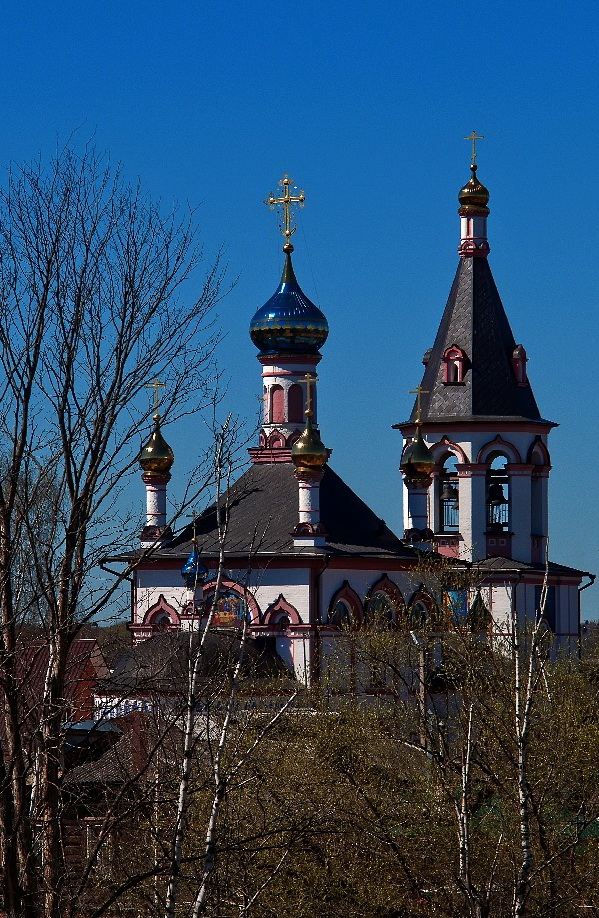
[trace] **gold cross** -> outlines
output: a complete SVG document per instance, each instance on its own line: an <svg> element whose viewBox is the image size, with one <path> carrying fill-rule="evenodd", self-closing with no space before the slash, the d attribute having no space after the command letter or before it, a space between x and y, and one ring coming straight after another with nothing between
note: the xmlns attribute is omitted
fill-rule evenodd
<svg viewBox="0 0 599 918"><path fill-rule="evenodd" d="M416 423L421 424L421 396L424 394L429 394L429 390L425 390L419 385L416 390L410 390L409 394L417 394L417 412Z"/></svg>
<svg viewBox="0 0 599 918"><path fill-rule="evenodd" d="M268 198L264 200L265 204L269 205L270 209L274 210L276 205L282 205L284 212L284 228L280 224L280 232L286 237L286 245L290 245L290 238L296 230L296 225L291 223L291 206L297 203L301 208L304 204L305 200L305 193L301 189L297 195L291 194L290 187L296 188L298 186L293 186L288 174L285 174L279 184L283 188L283 192L278 198L271 192Z"/></svg>
<svg viewBox="0 0 599 918"><path fill-rule="evenodd" d="M311 383L316 383L318 380L317 376L307 373L305 377L306 381L306 408L305 412L306 416L311 417L313 413L312 410L312 402Z"/></svg>
<svg viewBox="0 0 599 918"><path fill-rule="evenodd" d="M484 135L477 135L476 131L472 131L472 133L463 139L471 140L472 144L471 163L474 165L476 161L476 155L477 157L476 148L476 140L484 139Z"/></svg>
<svg viewBox="0 0 599 918"><path fill-rule="evenodd" d="M195 511L192 512L185 515L192 519L192 532L193 534L192 539L192 543L197 549L196 526L196 521L200 515Z"/></svg>
<svg viewBox="0 0 599 918"><path fill-rule="evenodd" d="M146 385L146 388L154 389L154 394L153 398L154 404L153 406L155 411L159 408L159 388L166 388L166 385L157 378L156 378L154 382Z"/></svg>

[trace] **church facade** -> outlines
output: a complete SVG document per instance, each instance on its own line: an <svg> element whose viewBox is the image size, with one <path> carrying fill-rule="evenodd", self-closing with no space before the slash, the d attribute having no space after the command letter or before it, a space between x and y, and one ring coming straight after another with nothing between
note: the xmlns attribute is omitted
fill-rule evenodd
<svg viewBox="0 0 599 918"><path fill-rule="evenodd" d="M543 596L542 613L560 651L575 653L578 648L581 586L586 573L548 561L549 435L554 423L541 417L527 374L527 354L515 341L488 264L487 218L489 193L478 179L474 160L469 181L459 193L461 228L458 268L433 346L424 356L425 369L411 418L397 425L404 438L401 468L406 488L404 532L401 539L334 473L318 429L316 369L329 332L325 315L304 295L293 271L291 206L304 200L285 175L279 197L266 200L283 211L284 267L279 287L251 321L250 333L262 371L263 416L257 445L249 450L251 466L216 503L176 535L167 526L166 491L174 458L160 431L160 415L140 457L146 489L147 518L135 567L130 629L136 643L162 630L198 629L211 608L215 628L237 627L246 619L252 639L273 641L280 657L300 681L309 684L323 674L341 633L382 616L389 625L438 615L441 600L447 617L466 619L474 607L490 635L508 632L515 609L521 622L537 617ZM473 570L472 587L434 594L423 571L434 560L449 567Z"/></svg>

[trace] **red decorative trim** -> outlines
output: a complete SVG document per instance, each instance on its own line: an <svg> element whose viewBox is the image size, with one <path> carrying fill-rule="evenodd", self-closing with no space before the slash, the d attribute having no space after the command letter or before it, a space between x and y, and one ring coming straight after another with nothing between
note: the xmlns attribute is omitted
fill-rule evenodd
<svg viewBox="0 0 599 918"><path fill-rule="evenodd" d="M521 463L521 457L519 452L515 446L504 439L498 434L494 440L490 441L482 447L477 456L477 463L481 464L485 463L489 463L489 456L495 453L506 456L508 462L517 463Z"/></svg>
<svg viewBox="0 0 599 918"><path fill-rule="evenodd" d="M486 475L488 468L488 464L472 463L466 463L464 464L458 464L456 469L459 478L466 478L476 476L481 476Z"/></svg>
<svg viewBox="0 0 599 918"><path fill-rule="evenodd" d="M408 603L408 611L409 613L416 603L422 603L425 607L429 616L435 616L438 610L436 603L430 595L420 587L412 594L412 595Z"/></svg>
<svg viewBox="0 0 599 918"><path fill-rule="evenodd" d="M512 474L516 477L530 476L536 467L531 464L525 463L514 463L508 462L506 465L506 471L510 474Z"/></svg>
<svg viewBox="0 0 599 918"><path fill-rule="evenodd" d="M477 242L475 238L466 239L462 240L458 249L458 254L462 257L487 257L490 251L490 247L488 241L481 237L477 237L480 241Z"/></svg>
<svg viewBox="0 0 599 918"><path fill-rule="evenodd" d="M308 522L303 522L298 524L297 524L292 533L294 536L315 535L322 536L326 535L326 531L322 523L312 524Z"/></svg>
<svg viewBox="0 0 599 918"><path fill-rule="evenodd" d="M459 556L460 542L464 540L459 533L442 533L434 536L434 544L438 553L446 557L458 558Z"/></svg>
<svg viewBox="0 0 599 918"><path fill-rule="evenodd" d="M305 365L310 366L314 366L318 364L322 358L322 354L312 355L300 355L276 354L270 355L257 355L257 358L263 366L283 366L287 365L292 366L301 366ZM286 372L282 369L281 375Z"/></svg>
<svg viewBox="0 0 599 918"><path fill-rule="evenodd" d="M545 421L535 421L528 419L513 421L504 421L497 419L466 420L443 418L438 419L428 418L423 421L423 435L428 437L428 432L435 429L450 430L461 432L488 430L491 423L493 430L505 432L527 432L532 434L547 433L559 425L555 422ZM405 438L415 435L416 426L412 421L400 424L392 425L394 429L400 430Z"/></svg>
<svg viewBox="0 0 599 918"><path fill-rule="evenodd" d="M290 623L294 625L301 625L301 618L296 608L286 601L282 593L280 594L276 601L270 604L264 613L262 620L262 624L271 627L276 627L277 623L277 619L284 615L288 616Z"/></svg>
<svg viewBox="0 0 599 918"><path fill-rule="evenodd" d="M327 621L330 621L332 615L336 604L340 601L344 602L349 609L356 625L360 625L364 618L364 611L362 601L358 595L349 584L348 580L344 580L342 587L336 591L331 600L327 612Z"/></svg>
<svg viewBox="0 0 599 918"><path fill-rule="evenodd" d="M442 356L443 368L443 383L446 385L461 385L464 381L464 376L467 369L467 359L463 350L455 344L446 349Z"/></svg>
<svg viewBox="0 0 599 918"><path fill-rule="evenodd" d="M502 532L486 532L486 551L487 557L498 557L511 558L512 540L512 533Z"/></svg>
<svg viewBox="0 0 599 918"><path fill-rule="evenodd" d="M270 448L262 449L258 447L248 448L248 452L253 463L266 463L291 462L291 450L287 448L279 448L275 450Z"/></svg>
<svg viewBox="0 0 599 918"><path fill-rule="evenodd" d="M520 344L514 348L512 356L512 364L518 385L524 387L529 385L527 375L526 364L528 360L525 348Z"/></svg>
<svg viewBox="0 0 599 918"><path fill-rule="evenodd" d="M143 617L141 624L144 626L153 626L159 616L165 614L169 617L171 625L180 625L180 619L178 614L174 607L167 602L163 594L160 594L158 601L147 610Z"/></svg>
<svg viewBox="0 0 599 918"><path fill-rule="evenodd" d="M452 441L446 436L444 436L438 441L436 443L429 447L434 456L437 463L440 463L441 458L447 454L447 452L453 453L460 462L465 464L468 463L468 457L462 448L457 444Z"/></svg>
<svg viewBox="0 0 599 918"><path fill-rule="evenodd" d="M172 477L170 473L163 474L163 473L147 471L141 477L146 486L154 485L167 487L166 486Z"/></svg>
<svg viewBox="0 0 599 918"><path fill-rule="evenodd" d="M259 624L261 617L260 609L255 599L248 589L239 583L221 577L220 590L230 590L241 596L244 600L251 614L252 624ZM204 598L210 598L210 592L216 590L217 580L213 579L204 585Z"/></svg>
<svg viewBox="0 0 599 918"><path fill-rule="evenodd" d="M376 593L384 593L396 607L398 616L403 615L406 609L405 601L399 588L388 576L386 572L371 586L368 592L368 602L370 603Z"/></svg>
<svg viewBox="0 0 599 918"><path fill-rule="evenodd" d="M268 449L274 449L285 448L285 436L277 429L276 429L270 433L268 440Z"/></svg>
<svg viewBox="0 0 599 918"><path fill-rule="evenodd" d="M528 451L526 461L534 465L539 468L546 467L551 467L551 461L549 452L547 447L540 437L535 437L535 438ZM540 463L535 462L535 453L540 455L542 459Z"/></svg>

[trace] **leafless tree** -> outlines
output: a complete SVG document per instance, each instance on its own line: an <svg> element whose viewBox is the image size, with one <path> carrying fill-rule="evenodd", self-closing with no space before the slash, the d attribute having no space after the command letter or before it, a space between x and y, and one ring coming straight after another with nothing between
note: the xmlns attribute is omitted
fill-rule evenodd
<svg viewBox="0 0 599 918"><path fill-rule="evenodd" d="M213 353L217 338L209 313L221 294L223 274L218 258L201 274L202 249L196 244L193 214L163 213L138 187L127 187L120 172L88 148L81 153L66 148L49 167L40 162L12 169L0 197L0 439L2 452L0 491L0 702L3 735L0 756L0 844L5 908L11 915L59 918L63 885L60 832L62 735L66 664L69 648L83 623L109 607L120 586L98 577L97 561L124 536L116 499L136 459L148 410L143 388L158 375L168 384L162 412L170 420L211 398L215 377ZM32 737L23 728L18 650L24 624L34 613L50 652L42 686L37 729Z"/></svg>

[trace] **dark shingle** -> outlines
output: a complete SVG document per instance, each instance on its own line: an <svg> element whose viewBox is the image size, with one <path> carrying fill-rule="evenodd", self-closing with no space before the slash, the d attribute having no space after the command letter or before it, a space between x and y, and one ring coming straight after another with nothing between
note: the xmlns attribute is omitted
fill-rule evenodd
<svg viewBox="0 0 599 918"><path fill-rule="evenodd" d="M461 258L434 344L424 374L422 386L429 393L422 396L422 416L424 421L493 418L542 420L531 387L518 385L512 363L512 356L516 343L486 258ZM456 345L464 351L467 361L463 385L444 385L442 355L451 345ZM417 417L415 405L410 419Z"/></svg>
<svg viewBox="0 0 599 918"><path fill-rule="evenodd" d="M229 522L225 549L228 554L294 553L292 532L298 521L298 485L292 463L260 463L252 466L232 487L222 503L229 505ZM320 490L321 519L327 533L327 549L330 553L365 554L389 554L412 558L414 554L386 525L342 480L331 468L326 467ZM218 534L216 509L213 505L205 511L196 523L196 532L201 552L205 556L218 553ZM160 551L160 555L186 556L189 552L192 529L191 523Z"/></svg>

